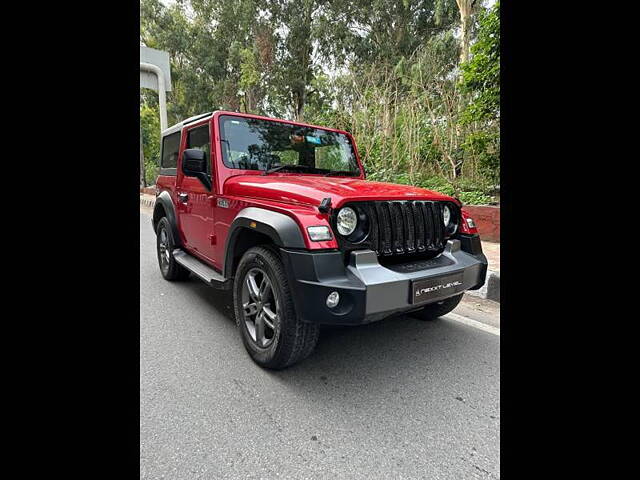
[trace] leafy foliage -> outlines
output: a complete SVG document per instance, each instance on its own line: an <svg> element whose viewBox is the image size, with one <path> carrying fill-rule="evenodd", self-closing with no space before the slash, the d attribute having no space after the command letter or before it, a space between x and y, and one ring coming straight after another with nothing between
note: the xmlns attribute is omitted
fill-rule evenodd
<svg viewBox="0 0 640 480"><path fill-rule="evenodd" d="M174 91L168 95L169 124L205 111L223 109L256 113L345 129L353 134L370 179L417 185L453 195L468 203L487 203L499 181L499 1L489 10L480 7L472 30L477 36L468 62L460 66L460 17L456 0L180 0L166 8L159 0L141 0L141 43L170 52ZM157 95L141 89L143 135L157 106ZM144 137L145 159L154 162L153 140Z"/></svg>
<svg viewBox="0 0 640 480"><path fill-rule="evenodd" d="M461 118L461 124L474 127L464 143L465 150L478 159L479 170L482 175L490 179L495 184L499 183L500 167L500 151L499 130L500 108L500 2L498 1L490 10L481 12L478 19L479 24L477 42L471 47L472 57L470 61L462 65L462 91L471 95L471 100L466 107Z"/></svg>
<svg viewBox="0 0 640 480"><path fill-rule="evenodd" d="M500 4L498 0L491 10L482 12L479 17L479 28L477 42L470 48L473 55L470 61L462 65L462 87L464 92L471 93L473 98L467 107L465 118L465 122L490 120L499 120L500 106Z"/></svg>
<svg viewBox="0 0 640 480"><path fill-rule="evenodd" d="M158 174L160 150L159 137L160 126L159 119L159 110L148 105L142 105L140 109L140 121L145 167L145 175L147 184L153 184Z"/></svg>

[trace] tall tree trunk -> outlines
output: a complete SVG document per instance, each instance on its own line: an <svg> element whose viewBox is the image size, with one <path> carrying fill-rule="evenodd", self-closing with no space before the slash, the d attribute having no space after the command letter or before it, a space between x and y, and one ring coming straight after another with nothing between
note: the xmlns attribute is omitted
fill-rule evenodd
<svg viewBox="0 0 640 480"><path fill-rule="evenodd" d="M300 52L301 56L300 61L303 68L303 74L298 90L294 95L296 121L304 121L304 110L307 100L307 89L312 79L311 77L312 53L313 48L311 31L312 29L312 14L315 7L315 0L308 0L305 4L304 20L303 27L306 34L303 48Z"/></svg>
<svg viewBox="0 0 640 480"><path fill-rule="evenodd" d="M296 121L301 122L304 120L304 109L306 101L306 82L300 91L296 93L295 104L295 116Z"/></svg>
<svg viewBox="0 0 640 480"><path fill-rule="evenodd" d="M460 64L467 62L469 60L470 52L471 31L473 11L478 0L455 0L459 9L461 25L461 43Z"/></svg>
<svg viewBox="0 0 640 480"><path fill-rule="evenodd" d="M242 105L244 108L244 113L256 113L256 107L253 94L250 88L244 94L242 98Z"/></svg>

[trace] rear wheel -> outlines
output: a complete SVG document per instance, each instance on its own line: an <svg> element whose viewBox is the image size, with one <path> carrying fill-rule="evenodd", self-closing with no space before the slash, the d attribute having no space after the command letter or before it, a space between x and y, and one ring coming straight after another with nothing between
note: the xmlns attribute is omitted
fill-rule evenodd
<svg viewBox="0 0 640 480"><path fill-rule="evenodd" d="M188 277L190 272L181 265L176 262L173 256L173 252L175 244L169 222L165 216L159 220L156 228L157 242L157 251L158 261L161 273L164 278L169 281L185 279Z"/></svg>
<svg viewBox="0 0 640 480"><path fill-rule="evenodd" d="M262 367L273 369L281 369L299 362L312 352L318 340L319 325L300 322L296 315L287 277L278 253L269 247L255 247L248 250L241 259L236 272L234 284L234 305L236 321L245 347L253 360Z"/></svg>
<svg viewBox="0 0 640 480"><path fill-rule="evenodd" d="M444 300L427 305L422 309L418 311L410 313L411 316L426 321L430 321L447 314L454 310L460 302L464 294L461 294L456 296L448 298Z"/></svg>

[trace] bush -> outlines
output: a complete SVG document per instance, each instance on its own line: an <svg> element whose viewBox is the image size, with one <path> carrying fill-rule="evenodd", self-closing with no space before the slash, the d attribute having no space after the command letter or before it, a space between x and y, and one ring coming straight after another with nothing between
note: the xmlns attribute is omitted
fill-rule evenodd
<svg viewBox="0 0 640 480"><path fill-rule="evenodd" d="M394 173L388 170L381 170L374 172L369 172L367 179L374 181L380 181L399 184L412 185L434 191L457 198L464 204L471 205L484 205L492 202L492 186L490 182L473 180L464 178L460 178L453 182L444 177L436 176L429 176L416 174L412 181L408 173Z"/></svg>
<svg viewBox="0 0 640 480"><path fill-rule="evenodd" d="M477 191L473 191L469 192L460 192L457 198L465 205L485 205L491 203L492 199L491 197L481 192Z"/></svg>
<svg viewBox="0 0 640 480"><path fill-rule="evenodd" d="M145 167L145 178L148 185L154 184L159 170L160 140L160 129L159 114L158 110L145 104L140 107L140 121Z"/></svg>
<svg viewBox="0 0 640 480"><path fill-rule="evenodd" d="M147 185L154 185L157 177L159 173L159 167L155 160L145 160L145 177Z"/></svg>

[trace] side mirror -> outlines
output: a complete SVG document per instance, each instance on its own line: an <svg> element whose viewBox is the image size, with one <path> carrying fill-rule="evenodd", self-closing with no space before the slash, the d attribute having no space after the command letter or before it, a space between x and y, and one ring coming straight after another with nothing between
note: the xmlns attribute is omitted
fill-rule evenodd
<svg viewBox="0 0 640 480"><path fill-rule="evenodd" d="M211 181L207 173L207 163L206 152L199 149L187 149L183 151L182 162L182 170L185 176L198 178L209 191L212 188Z"/></svg>
<svg viewBox="0 0 640 480"><path fill-rule="evenodd" d="M197 149L188 149L183 152L182 168L185 175L188 176L196 177L198 173L206 173L206 154L203 150Z"/></svg>

